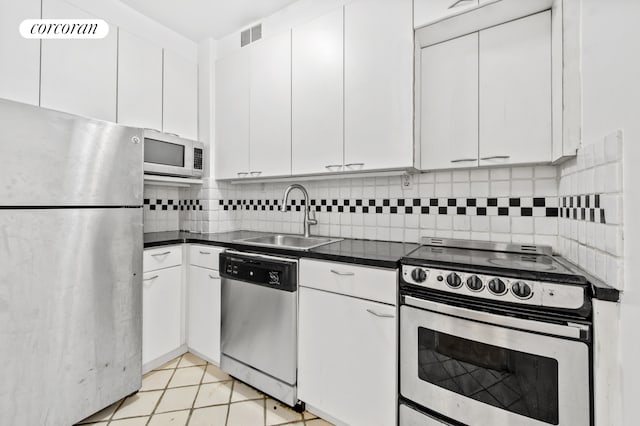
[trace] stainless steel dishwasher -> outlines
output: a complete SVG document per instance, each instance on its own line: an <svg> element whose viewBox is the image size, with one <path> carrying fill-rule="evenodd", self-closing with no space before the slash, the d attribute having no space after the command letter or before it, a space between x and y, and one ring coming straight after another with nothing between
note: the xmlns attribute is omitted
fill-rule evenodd
<svg viewBox="0 0 640 426"><path fill-rule="evenodd" d="M298 259L229 251L220 254L220 273L222 280L221 368L234 377L299 410L304 410L304 405L297 400L297 326L298 292Z"/></svg>

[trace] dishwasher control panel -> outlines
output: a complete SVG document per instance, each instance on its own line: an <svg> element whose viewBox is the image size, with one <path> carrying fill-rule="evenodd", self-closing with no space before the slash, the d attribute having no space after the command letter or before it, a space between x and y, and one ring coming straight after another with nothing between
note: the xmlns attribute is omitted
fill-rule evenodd
<svg viewBox="0 0 640 426"><path fill-rule="evenodd" d="M224 278L240 281L287 291L297 291L297 260L281 259L250 254L238 254L225 252L220 255L220 275Z"/></svg>

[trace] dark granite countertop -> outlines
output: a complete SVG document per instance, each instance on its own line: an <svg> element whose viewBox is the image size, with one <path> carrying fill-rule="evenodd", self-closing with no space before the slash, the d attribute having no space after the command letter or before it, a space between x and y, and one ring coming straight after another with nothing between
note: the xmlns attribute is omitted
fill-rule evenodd
<svg viewBox="0 0 640 426"><path fill-rule="evenodd" d="M417 248L419 244L381 241L346 239L315 248L307 251L302 251L279 248L261 247L235 242L237 240L268 235L272 233L249 231L238 231L223 233L208 233L204 234L179 231L144 233L144 247L149 248L174 244L189 243L213 245L245 251L283 255L298 257L351 263L384 268L397 268L401 258Z"/></svg>
<svg viewBox="0 0 640 426"><path fill-rule="evenodd" d="M382 241L347 239L325 245L306 251L302 251L279 248L261 247L235 242L236 240L263 236L273 234L264 232L248 231L238 231L222 233L193 233L182 231L144 233L144 247L149 248L176 244L189 243L212 245L257 253L263 253L350 263L385 268L397 268L401 259L420 246L419 244ZM618 302L620 297L620 292L616 289L599 280L569 261L559 256L553 256L575 273L584 276L590 283L593 297L598 300Z"/></svg>
<svg viewBox="0 0 640 426"><path fill-rule="evenodd" d="M568 268L575 274L583 276L589 283L591 287L592 297L598 300L616 302L620 301L620 291L602 281L568 260L560 256L556 255L554 258Z"/></svg>

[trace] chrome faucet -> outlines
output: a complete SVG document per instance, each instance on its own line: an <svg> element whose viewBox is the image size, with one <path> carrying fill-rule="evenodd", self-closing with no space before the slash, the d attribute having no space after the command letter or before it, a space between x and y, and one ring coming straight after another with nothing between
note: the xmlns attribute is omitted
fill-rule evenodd
<svg viewBox="0 0 640 426"><path fill-rule="evenodd" d="M305 202L304 219L304 237L310 237L310 226L318 223L315 217L315 211L312 210L310 205L308 191L301 185L297 184L293 184L285 189L281 206L280 205L280 210L286 212L286 208L290 192L294 189L299 189L303 193Z"/></svg>

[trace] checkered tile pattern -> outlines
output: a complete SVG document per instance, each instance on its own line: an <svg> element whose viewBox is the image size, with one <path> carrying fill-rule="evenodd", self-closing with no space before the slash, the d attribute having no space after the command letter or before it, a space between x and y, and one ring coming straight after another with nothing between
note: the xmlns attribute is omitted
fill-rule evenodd
<svg viewBox="0 0 640 426"><path fill-rule="evenodd" d="M605 224L606 220L605 210L601 207L600 198L600 194L586 194L588 195L566 196L561 198L561 202L560 217L575 220L586 221Z"/></svg>
<svg viewBox="0 0 640 426"><path fill-rule="evenodd" d="M151 210L177 211L194 210L203 210L203 206L200 204L200 200L174 200L170 199L168 200L158 199L144 198L144 204L146 208L147 206Z"/></svg>
<svg viewBox="0 0 640 426"><path fill-rule="evenodd" d="M514 216L559 217L558 199L554 197L544 198L534 198L530 197L514 198L438 198L362 199L310 199L311 208L318 212L359 213L449 215L486 216ZM276 199L271 200L267 199L238 199L234 200L218 200L219 206L226 211L248 210L259 211L272 211L280 209L280 201ZM287 211L301 211L305 204L304 200L292 200L287 207Z"/></svg>

